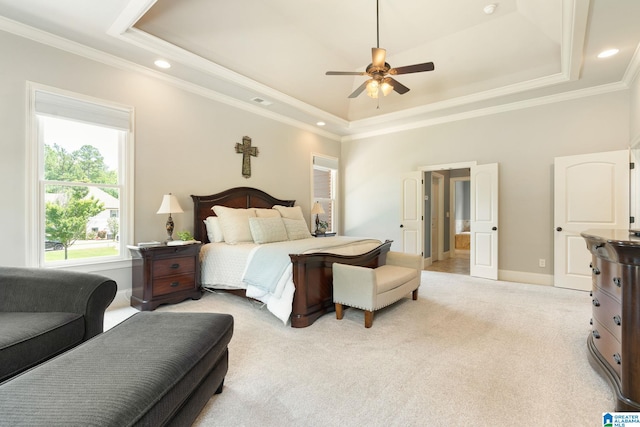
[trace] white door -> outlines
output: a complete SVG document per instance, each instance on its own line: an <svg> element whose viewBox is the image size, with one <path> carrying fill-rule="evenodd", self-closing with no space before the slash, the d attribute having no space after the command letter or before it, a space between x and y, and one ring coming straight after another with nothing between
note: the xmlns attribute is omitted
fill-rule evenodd
<svg viewBox="0 0 640 427"><path fill-rule="evenodd" d="M580 233L588 229L629 229L629 154L627 150L554 158L554 285L559 287L583 290L590 290L592 286L592 279L590 267L591 255Z"/></svg>
<svg viewBox="0 0 640 427"><path fill-rule="evenodd" d="M403 252L422 255L423 251L423 207L424 201L423 178L423 172L417 171L408 173L403 175L401 192L402 196L401 221L400 228L401 226L402 248Z"/></svg>
<svg viewBox="0 0 640 427"><path fill-rule="evenodd" d="M498 276L498 163L483 165L478 165L471 167L471 201L470 224L471 239L470 256L470 276L497 280Z"/></svg>

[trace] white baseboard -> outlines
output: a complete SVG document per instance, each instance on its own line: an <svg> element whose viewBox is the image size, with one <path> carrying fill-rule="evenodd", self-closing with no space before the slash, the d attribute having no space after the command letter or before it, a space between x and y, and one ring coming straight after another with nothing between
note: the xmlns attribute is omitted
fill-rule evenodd
<svg viewBox="0 0 640 427"><path fill-rule="evenodd" d="M498 270L498 279L504 281L505 281L534 284L553 286L554 282L554 276L549 274L532 273L528 272L517 271L503 270Z"/></svg>

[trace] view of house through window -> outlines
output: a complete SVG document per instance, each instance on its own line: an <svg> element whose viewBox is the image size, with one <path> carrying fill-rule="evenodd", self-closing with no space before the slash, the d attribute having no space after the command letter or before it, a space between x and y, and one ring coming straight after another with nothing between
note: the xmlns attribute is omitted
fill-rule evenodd
<svg viewBox="0 0 640 427"><path fill-rule="evenodd" d="M115 129L63 119L43 116L39 118L44 150L44 200L45 262L119 255L120 250L118 240L119 230L120 192L118 184L118 162L120 131Z"/></svg>
<svg viewBox="0 0 640 427"><path fill-rule="evenodd" d="M131 171L128 151L131 110L42 90L34 89L32 114L35 132L33 139L35 160L33 164L39 167L35 172L38 198L32 210L34 214L33 228L34 245L33 258L41 265L90 263L124 259L124 241L119 237L128 235L127 225L131 216L124 207L128 206Z"/></svg>
<svg viewBox="0 0 640 427"><path fill-rule="evenodd" d="M319 202L324 210L324 214L319 214L318 220L326 222L326 232L334 232L337 230L337 226L335 217L336 213L336 193L337 181L338 163L337 159L319 156L313 156L313 202ZM315 229L315 214L312 219L312 229Z"/></svg>

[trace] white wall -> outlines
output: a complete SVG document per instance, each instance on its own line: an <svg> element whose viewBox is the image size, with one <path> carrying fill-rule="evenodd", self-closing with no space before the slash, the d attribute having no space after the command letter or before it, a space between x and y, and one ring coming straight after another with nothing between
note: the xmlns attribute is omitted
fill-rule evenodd
<svg viewBox="0 0 640 427"><path fill-rule="evenodd" d="M176 195L186 213L173 215L176 231L193 230L193 206L190 194L204 195L211 194L236 186L255 186L279 198L295 199L308 216L311 201L310 186L311 152L339 157L340 143L303 130L255 115L178 88L145 74L116 68L55 49L8 33L0 32L0 55L3 59L0 69L0 149L0 192L3 196L0 217L4 244L0 245L0 266L26 266L26 195L31 189L26 188L26 82L31 81L135 107L135 242L166 239L165 227L166 215L156 215L163 194L170 192ZM246 180L241 173L242 155L235 153L234 147L247 134L259 149L259 156L252 159L252 177ZM99 272L115 279L121 288L130 288L130 271L106 271L101 268Z"/></svg>
<svg viewBox="0 0 640 427"><path fill-rule="evenodd" d="M476 161L480 164L499 162L499 268L502 277L513 277L512 272L519 272L522 280L535 275L551 275L553 271L553 157L625 149L629 146L629 94L627 90L613 93L524 109L343 143L342 164L344 171L343 205L345 233L394 240L393 248L398 250L400 239L400 176L405 172L417 170L421 166ZM539 258L546 258L546 268L537 267Z"/></svg>

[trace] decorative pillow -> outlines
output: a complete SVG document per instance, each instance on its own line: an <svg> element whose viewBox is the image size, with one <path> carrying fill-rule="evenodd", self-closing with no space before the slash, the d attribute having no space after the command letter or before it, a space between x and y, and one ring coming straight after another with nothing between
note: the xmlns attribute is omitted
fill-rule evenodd
<svg viewBox="0 0 640 427"><path fill-rule="evenodd" d="M276 217L280 219L281 215L278 210L272 209L255 208L256 216L260 218L271 218Z"/></svg>
<svg viewBox="0 0 640 427"><path fill-rule="evenodd" d="M249 223L249 218L256 216L254 208L247 209L231 208L217 205L212 208L218 217L224 238L225 242L231 244L235 244L241 242L253 242L253 238L251 234Z"/></svg>
<svg viewBox="0 0 640 427"><path fill-rule="evenodd" d="M254 242L258 244L277 242L288 240L288 235L283 222L283 219L279 217L267 218L261 218L257 217L255 218L249 218L249 223Z"/></svg>
<svg viewBox="0 0 640 427"><path fill-rule="evenodd" d="M274 205L273 209L277 210L283 218L286 218L298 220L305 220L305 219L300 206L287 207L279 205Z"/></svg>
<svg viewBox="0 0 640 427"><path fill-rule="evenodd" d="M296 240L308 238L312 237L307 225L306 221L303 219L298 219L282 218L289 240Z"/></svg>
<svg viewBox="0 0 640 427"><path fill-rule="evenodd" d="M220 223L219 218L214 216L208 216L204 221L206 227L207 233L208 238L210 242L215 243L224 242L224 237Z"/></svg>

